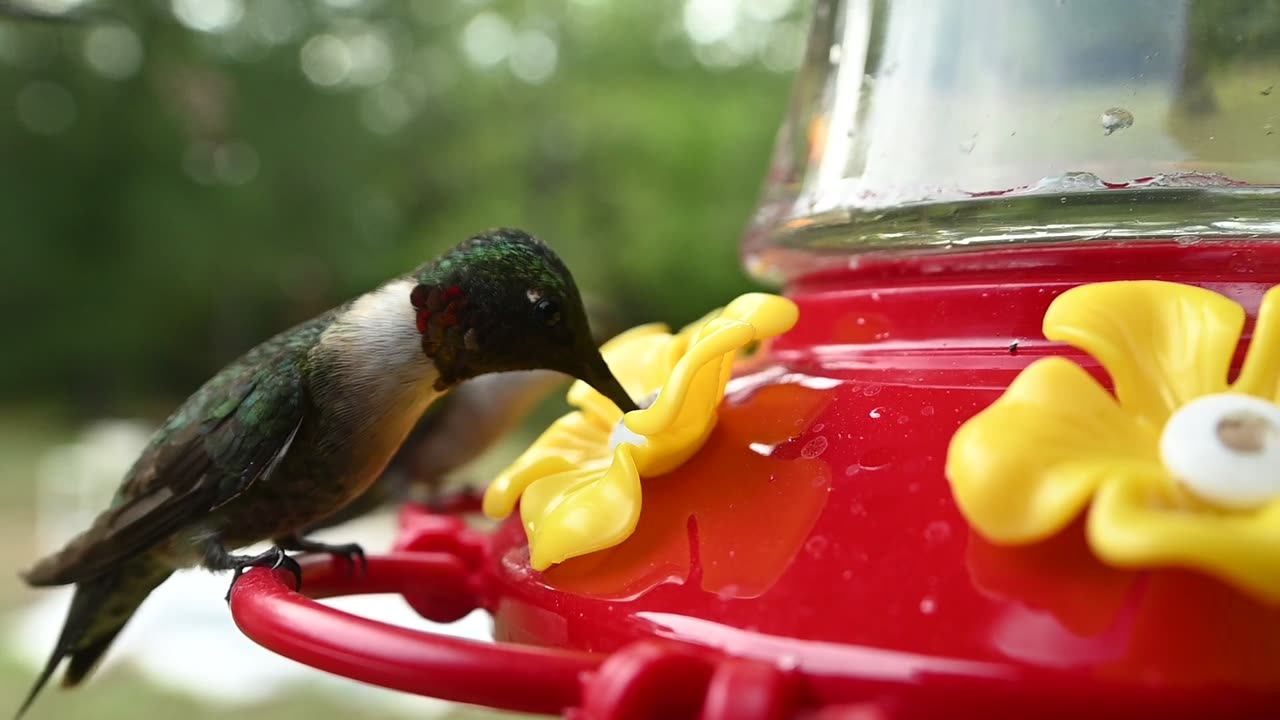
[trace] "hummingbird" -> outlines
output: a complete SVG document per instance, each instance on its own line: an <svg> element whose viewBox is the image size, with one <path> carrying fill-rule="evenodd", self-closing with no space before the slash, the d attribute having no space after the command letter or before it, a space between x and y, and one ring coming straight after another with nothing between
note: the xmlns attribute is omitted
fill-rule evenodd
<svg viewBox="0 0 1280 720"><path fill-rule="evenodd" d="M21 575L31 587L76 586L63 628L49 658L15 717L21 717L65 659L64 687L75 687L87 677L146 597L178 569L193 567L232 572L231 587L251 567L281 567L291 572L300 589L302 570L289 551L328 553L346 557L353 567L364 555L358 544L330 545L308 540L304 532L359 497L374 483L430 405L462 381L490 374L529 370L555 371L586 382L626 412L637 408L605 362L593 340L579 291L568 268L550 247L522 230L501 228L476 235L415 270L261 343L213 376L161 425L125 476L110 506L83 532ZM272 546L260 554L236 554L237 549L268 540Z"/></svg>
<svg viewBox="0 0 1280 720"><path fill-rule="evenodd" d="M538 405L554 391L568 383L565 375L546 369L483 375L461 383L429 407L376 482L360 497L305 531L307 533L336 526L388 506L407 501L427 506L468 496L478 503L478 490L463 482L459 494L442 497L445 485L455 485L454 474L481 456L522 423ZM620 324L611 307L598 299L584 296L584 305L596 344L601 344L620 329Z"/></svg>
<svg viewBox="0 0 1280 720"><path fill-rule="evenodd" d="M521 423L539 403L564 383L561 374L547 371L536 370L485 375L463 382L430 407L378 479L366 492L337 512L308 527L305 532L312 532L337 526L385 507L407 501L429 506L442 499L440 495L453 474L483 454ZM462 495L475 495L475 489L463 486Z"/></svg>

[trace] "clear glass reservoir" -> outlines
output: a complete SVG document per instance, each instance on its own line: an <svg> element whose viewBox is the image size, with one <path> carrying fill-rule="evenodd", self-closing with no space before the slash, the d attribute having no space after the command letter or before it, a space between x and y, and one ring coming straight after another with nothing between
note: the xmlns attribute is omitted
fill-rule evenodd
<svg viewBox="0 0 1280 720"><path fill-rule="evenodd" d="M796 80L789 114L780 131L763 198L744 245L749 270L760 278L780 280L827 265L856 263L880 253L971 248L1013 243L1165 238L1190 243L1213 237L1280 238L1280 0L818 0L803 67Z"/></svg>

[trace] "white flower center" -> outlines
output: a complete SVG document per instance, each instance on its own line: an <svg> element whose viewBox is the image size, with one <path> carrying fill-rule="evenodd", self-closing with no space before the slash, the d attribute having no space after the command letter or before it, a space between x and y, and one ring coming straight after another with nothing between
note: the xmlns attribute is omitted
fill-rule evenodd
<svg viewBox="0 0 1280 720"><path fill-rule="evenodd" d="M615 425L610 436L609 449L612 454L621 443L628 443L640 447L647 445L647 438L628 429L624 424L625 414L624 418L619 420ZM661 389L659 389L637 402L638 408L643 409L650 407L656 399Z"/></svg>
<svg viewBox="0 0 1280 720"><path fill-rule="evenodd" d="M1203 499L1222 506L1238 509L1256 507L1280 495L1280 406L1253 396L1225 393L1200 397L1181 408L1167 421L1160 440L1160 456L1166 468L1189 490Z"/></svg>

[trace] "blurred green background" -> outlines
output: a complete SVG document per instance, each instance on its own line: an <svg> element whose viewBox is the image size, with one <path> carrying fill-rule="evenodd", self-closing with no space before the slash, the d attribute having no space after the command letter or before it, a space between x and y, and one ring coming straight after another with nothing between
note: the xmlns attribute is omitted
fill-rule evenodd
<svg viewBox="0 0 1280 720"><path fill-rule="evenodd" d="M586 292L605 304L618 328L655 320L687 322L750 286L738 263L738 239L753 210L807 28L804 4L793 0L138 0L134 2L24 0L40 10L94 13L88 25L0 20L0 310L7 324L0 356L0 613L35 601L13 574L39 550L38 482L59 465L49 459L85 446L84 429L106 417L154 423L219 367L273 333L370 288L484 228L503 224L528 228L559 249ZM125 717L145 706L152 717L222 718L227 709L157 690L125 668L109 668L80 693L47 692L30 717ZM299 693L234 711L244 718L354 717L353 710ZM34 676L7 651L0 655L0 713L10 712ZM115 484L119 464L97 463L100 484Z"/></svg>

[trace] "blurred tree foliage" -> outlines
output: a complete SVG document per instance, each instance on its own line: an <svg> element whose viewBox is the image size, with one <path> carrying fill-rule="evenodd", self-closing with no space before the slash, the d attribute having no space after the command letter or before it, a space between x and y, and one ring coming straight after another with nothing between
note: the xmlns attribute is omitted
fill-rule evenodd
<svg viewBox="0 0 1280 720"><path fill-rule="evenodd" d="M0 396L11 402L54 401L81 413L151 410L188 393L213 370L265 337L404 271L476 231L499 224L528 227L560 249L586 291L612 303L620 322L687 321L746 288L736 244L753 208L804 36L803 5L792 0L525 0L520 2L359 0L123 0L85 4L116 19L79 27L0 21L0 307L8 324L0 358ZM25 0L55 10L82 5L74 0Z"/></svg>

